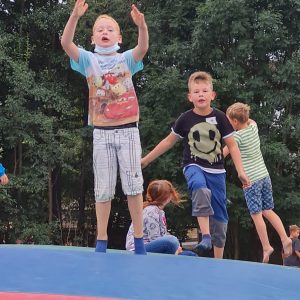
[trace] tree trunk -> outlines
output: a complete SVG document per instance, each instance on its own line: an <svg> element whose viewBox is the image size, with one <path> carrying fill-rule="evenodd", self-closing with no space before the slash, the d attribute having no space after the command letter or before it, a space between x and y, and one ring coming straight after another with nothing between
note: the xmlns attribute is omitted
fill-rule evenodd
<svg viewBox="0 0 300 300"><path fill-rule="evenodd" d="M86 175L85 169L86 161L86 154L85 147L86 149L85 140L83 140L82 145L83 145L82 154L81 166L80 185L80 189L79 208L77 226L78 233L82 238L82 243L85 243L84 238L85 211L85 207L86 181L85 182Z"/></svg>
<svg viewBox="0 0 300 300"><path fill-rule="evenodd" d="M22 174L22 168L23 162L22 158L23 152L23 146L21 142L18 142L17 147L17 151L16 166L17 164L16 170L16 174L19 176L23 175ZM21 203L22 199L22 194L20 189L18 189L17 194L17 199L18 203Z"/></svg>
<svg viewBox="0 0 300 300"><path fill-rule="evenodd" d="M48 169L48 223L50 224L52 222L53 218L53 194L52 190L53 186L52 181L52 169L50 166Z"/></svg>
<svg viewBox="0 0 300 300"><path fill-rule="evenodd" d="M238 235L239 231L239 227L237 222L236 221L233 225L233 230L232 235L233 235L232 239L233 237L234 251L234 257L232 257L236 260L240 259L239 258L239 240Z"/></svg>
<svg viewBox="0 0 300 300"><path fill-rule="evenodd" d="M60 166L56 166L52 171L52 203L53 209L52 208L53 216L54 217L61 222L62 217L61 216L61 168Z"/></svg>

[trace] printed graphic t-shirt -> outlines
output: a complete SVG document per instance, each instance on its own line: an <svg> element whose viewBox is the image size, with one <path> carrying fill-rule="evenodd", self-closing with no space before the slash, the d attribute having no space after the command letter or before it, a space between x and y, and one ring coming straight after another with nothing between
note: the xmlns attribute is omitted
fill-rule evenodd
<svg viewBox="0 0 300 300"><path fill-rule="evenodd" d="M206 116L202 116L197 114L191 110L185 112L177 119L173 128L172 129L173 133L183 139L184 148L183 153L183 167L193 164L198 166L211 173L225 172L224 167L224 158L222 152L222 147L223 139L233 135L234 131L229 121L224 113L217 109L213 108L212 112Z"/></svg>
<svg viewBox="0 0 300 300"><path fill-rule="evenodd" d="M155 240L158 238L163 236L167 234L167 226L166 222L165 213L162 209L159 208L155 205L149 205L143 209L143 234L144 232L143 239L145 244ZM131 224L127 234L126 241L126 250L134 250L134 234L133 225Z"/></svg>
<svg viewBox="0 0 300 300"><path fill-rule="evenodd" d="M71 66L73 70L77 71L86 77L89 90L89 125L98 126L116 126L139 121L139 109L137 97L133 86L132 77L135 73L143 69L143 63L140 61L136 63L133 57L132 49L120 54L112 55L101 55L79 48L79 58L78 62L71 59Z"/></svg>

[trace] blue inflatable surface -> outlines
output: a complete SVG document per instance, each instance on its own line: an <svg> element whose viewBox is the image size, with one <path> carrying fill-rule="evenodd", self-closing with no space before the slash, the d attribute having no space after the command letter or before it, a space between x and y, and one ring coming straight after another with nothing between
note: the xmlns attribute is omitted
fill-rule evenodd
<svg viewBox="0 0 300 300"><path fill-rule="evenodd" d="M300 300L297 289L299 285L300 269L257 263L196 257L163 255L152 255L142 256L122 251L109 251L105 254L101 253L96 253L90 248L49 246L0 245L0 292L11 292L39 294L61 295L125 299L143 299L147 300L162 299L256 299L279 299Z"/></svg>

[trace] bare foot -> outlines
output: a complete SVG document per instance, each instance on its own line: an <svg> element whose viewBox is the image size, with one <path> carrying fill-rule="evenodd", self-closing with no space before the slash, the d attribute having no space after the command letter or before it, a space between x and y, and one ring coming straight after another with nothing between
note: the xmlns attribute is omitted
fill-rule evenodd
<svg viewBox="0 0 300 300"><path fill-rule="evenodd" d="M268 249L263 251L263 258L262 263L267 263L269 262L269 258L272 253L273 253L274 249L271 247Z"/></svg>
<svg viewBox="0 0 300 300"><path fill-rule="evenodd" d="M283 247L284 257L288 257L289 256L292 254L292 240L289 238L288 238L283 242L282 243Z"/></svg>

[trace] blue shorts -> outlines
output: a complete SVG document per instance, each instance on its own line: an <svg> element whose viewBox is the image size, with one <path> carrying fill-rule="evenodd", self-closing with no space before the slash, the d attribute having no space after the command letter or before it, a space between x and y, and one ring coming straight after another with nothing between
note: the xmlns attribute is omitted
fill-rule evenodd
<svg viewBox="0 0 300 300"><path fill-rule="evenodd" d="M265 210L270 210L274 208L274 203L272 193L272 187L271 180L269 176L268 176L264 178L253 182L249 188L244 189L244 194L246 201L250 214L255 214Z"/></svg>
<svg viewBox="0 0 300 300"><path fill-rule="evenodd" d="M188 186L188 188L192 196L192 202L193 216L210 216L222 223L227 223L228 221L227 205L226 192L226 173L222 173L218 174L205 172L198 166L192 165L184 168L184 173ZM207 214L202 214L198 208L203 209Z"/></svg>

